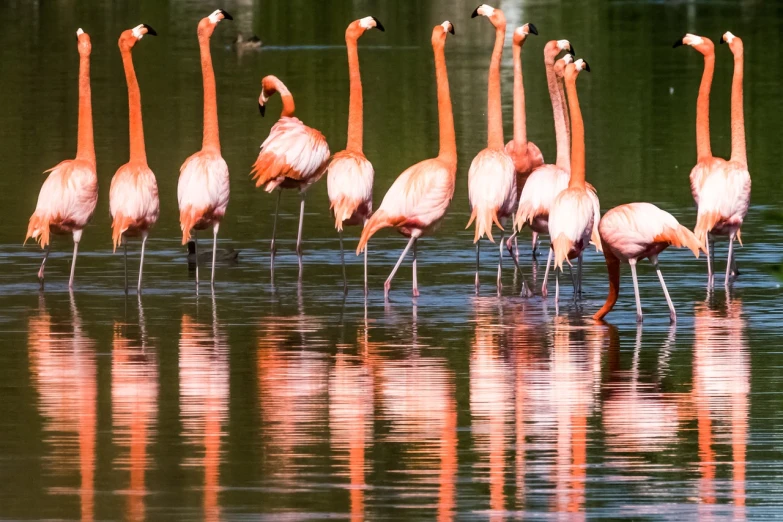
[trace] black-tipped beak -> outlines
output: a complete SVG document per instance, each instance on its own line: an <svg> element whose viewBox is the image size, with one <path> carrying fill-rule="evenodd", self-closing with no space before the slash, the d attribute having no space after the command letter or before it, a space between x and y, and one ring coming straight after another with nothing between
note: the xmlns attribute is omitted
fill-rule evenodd
<svg viewBox="0 0 783 522"><path fill-rule="evenodd" d="M723 35L721 35L719 39L719 44L724 44L725 42Z"/></svg>
<svg viewBox="0 0 783 522"><path fill-rule="evenodd" d="M475 17L479 16L478 9L482 6L478 6L472 13L471 18L475 18Z"/></svg>
<svg viewBox="0 0 783 522"><path fill-rule="evenodd" d="M685 37L685 35L683 35L683 36L673 43L672 48L676 48L683 45L684 43L683 41Z"/></svg>
<svg viewBox="0 0 783 522"><path fill-rule="evenodd" d="M376 29L381 30L379 31L385 32L385 29L381 22L376 18L374 17L372 17L376 24Z"/></svg>
<svg viewBox="0 0 783 522"><path fill-rule="evenodd" d="M569 43L570 48L569 48L568 52L572 57L576 57L575 50L572 44Z"/></svg>
<svg viewBox="0 0 783 522"><path fill-rule="evenodd" d="M220 9L220 13L224 16L224 19L231 20L233 21L233 17L226 11L222 9Z"/></svg>
<svg viewBox="0 0 783 522"><path fill-rule="evenodd" d="M589 72L591 72L591 69L588 63L585 60L584 65L584 71Z"/></svg>
<svg viewBox="0 0 783 522"><path fill-rule="evenodd" d="M455 31L453 23L450 23L448 32L452 34L453 35L455 35Z"/></svg>
<svg viewBox="0 0 783 522"><path fill-rule="evenodd" d="M265 105L263 105L259 103L258 105L260 114L263 118L265 115Z"/></svg>
<svg viewBox="0 0 783 522"><path fill-rule="evenodd" d="M143 27L147 30L147 34L152 36L156 36L158 35L156 31L150 26L146 24L142 24Z"/></svg>
<svg viewBox="0 0 783 522"><path fill-rule="evenodd" d="M529 33L535 35L539 35L538 31L534 24L530 23L526 24L528 25Z"/></svg>

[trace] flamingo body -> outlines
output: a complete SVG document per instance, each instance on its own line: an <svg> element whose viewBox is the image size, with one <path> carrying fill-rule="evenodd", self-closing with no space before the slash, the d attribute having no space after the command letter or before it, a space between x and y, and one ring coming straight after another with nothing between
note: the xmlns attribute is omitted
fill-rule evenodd
<svg viewBox="0 0 783 522"><path fill-rule="evenodd" d="M159 214L159 204L158 189L155 176L145 163L130 162L120 167L112 179L110 190L110 211L113 218L113 242L115 250L120 243L122 235L133 237L137 236L149 230L157 221Z"/></svg>
<svg viewBox="0 0 783 522"><path fill-rule="evenodd" d="M469 197L472 211L468 227L475 221L476 225L474 237L474 243L485 235L493 243L492 228L493 223L502 229L500 221L512 215L517 203L516 174L513 161L506 151L487 148L479 152L471 164L468 177Z"/></svg>
<svg viewBox="0 0 783 522"><path fill-rule="evenodd" d="M697 201L698 207L697 221L694 232L701 244L706 244L708 234L732 236L737 234L749 209L751 188L751 179L747 166L739 162L733 161L723 161L719 170L714 170L702 179Z"/></svg>
<svg viewBox="0 0 783 522"><path fill-rule="evenodd" d="M517 145L516 141L512 140L506 144L505 149L506 153L510 156L513 162L516 174L516 183L519 196L528 178L534 170L544 164L544 160L543 155L538 146L531 142Z"/></svg>
<svg viewBox="0 0 783 522"><path fill-rule="evenodd" d="M521 191L518 208L515 220L516 228L521 229L526 223L535 232L542 234L548 234L550 208L559 194L568 187L570 174L567 170L552 164L545 164L534 170L527 179Z"/></svg>
<svg viewBox="0 0 783 522"><path fill-rule="evenodd" d="M374 171L372 165L362 153L346 150L334 155L329 165L329 172L327 178L327 190L335 220L335 226L339 232L347 225L359 225L369 218L372 212L372 192L374 177Z"/></svg>
<svg viewBox="0 0 783 522"><path fill-rule="evenodd" d="M585 188L577 187L572 187L561 192L554 200L549 218L548 231L551 238L554 255L555 268L562 269L563 261L577 257L582 253L587 246L592 235L595 221L595 206L594 199L590 197L590 191Z"/></svg>
<svg viewBox="0 0 783 522"><path fill-rule="evenodd" d="M183 234L182 244L186 244L189 239L191 230L202 230L219 225L225 214L230 194L228 166L218 151L204 149L188 157L181 167L177 193L180 212L180 221Z"/></svg>

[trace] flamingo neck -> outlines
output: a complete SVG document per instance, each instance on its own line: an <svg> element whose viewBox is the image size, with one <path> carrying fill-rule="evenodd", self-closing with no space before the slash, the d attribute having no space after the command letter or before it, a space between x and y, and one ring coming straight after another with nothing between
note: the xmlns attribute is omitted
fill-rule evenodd
<svg viewBox="0 0 783 522"><path fill-rule="evenodd" d="M701 161L706 159L712 157L710 140L709 117L710 94L714 71L714 53L711 52L704 55L704 69L697 100L696 132L697 146L697 160Z"/></svg>
<svg viewBox="0 0 783 522"><path fill-rule="evenodd" d="M268 90L268 97L271 97L274 93L278 93L280 95L282 102L281 118L286 117L293 117L295 113L295 105L293 97L291 93L288 89L279 79L275 77L272 84L271 89ZM350 113L349 118L350 120Z"/></svg>
<svg viewBox="0 0 783 522"><path fill-rule="evenodd" d="M561 111L563 116L565 140L566 146L564 147L566 152L566 163L570 169L570 157L569 146L571 142L571 138L570 117L567 110L566 111L567 105L564 84L564 77L557 77L557 84L558 94L561 105Z"/></svg>
<svg viewBox="0 0 783 522"><path fill-rule="evenodd" d="M439 152L438 157L456 169L457 160L456 141L452 108L444 47L441 43L440 45L433 45L435 60L435 64L437 89L439 127Z"/></svg>
<svg viewBox="0 0 783 522"><path fill-rule="evenodd" d="M577 93L576 84L576 77L575 75L565 80L571 123L571 164L569 188L585 188L585 147L584 126Z"/></svg>
<svg viewBox="0 0 783 522"><path fill-rule="evenodd" d="M603 249L606 260L609 282L609 292L605 304L593 317L598 320L603 319L613 308L618 300L620 287L620 264L619 260L611 251L608 246L604 242Z"/></svg>
<svg viewBox="0 0 783 522"><path fill-rule="evenodd" d="M496 35L494 47L491 59L488 80L488 148L502 150L504 146L502 119L501 92L500 79L500 68L504 42L505 38L505 23L501 26L496 28Z"/></svg>
<svg viewBox="0 0 783 522"><path fill-rule="evenodd" d="M357 38L347 36L346 41L348 56L350 89L349 102L349 112L347 144L346 149L351 151L362 152L363 146L363 94L361 80L357 43Z"/></svg>
<svg viewBox="0 0 783 522"><path fill-rule="evenodd" d="M203 136L202 149L211 149L220 152L220 146L216 94L216 85L210 50L210 40L209 36L199 34L199 41L203 81L204 101Z"/></svg>
<svg viewBox="0 0 783 522"><path fill-rule="evenodd" d="M518 145L523 145L527 142L526 123L525 100L521 55L522 46L514 44L512 50L514 69L513 102L513 120L514 142Z"/></svg>
<svg viewBox="0 0 783 522"><path fill-rule="evenodd" d="M566 128L564 104L561 99L558 89L556 75L554 69L554 61L545 56L545 68L548 88L553 110L556 139L556 147L557 151L556 164L560 169L567 170L570 168L570 162L568 132Z"/></svg>
<svg viewBox="0 0 783 522"><path fill-rule="evenodd" d="M79 102L78 125L77 153L75 158L90 162L94 165L96 164L93 131L93 122L91 98L90 73L90 60L89 56L80 55L79 86Z"/></svg>
<svg viewBox="0 0 783 522"><path fill-rule="evenodd" d="M146 163L146 155L142 119L140 90L134 68L130 49L121 49L121 53L128 89L129 117L130 160L140 162Z"/></svg>
<svg viewBox="0 0 783 522"><path fill-rule="evenodd" d="M731 160L741 163L747 166L746 145L743 100L743 90L744 62L742 54L734 57L734 70L732 83L731 104L731 125L732 135L731 144Z"/></svg>

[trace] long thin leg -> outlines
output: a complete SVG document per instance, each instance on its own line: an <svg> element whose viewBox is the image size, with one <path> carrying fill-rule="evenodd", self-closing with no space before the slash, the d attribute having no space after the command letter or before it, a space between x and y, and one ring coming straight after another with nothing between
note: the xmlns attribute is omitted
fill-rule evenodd
<svg viewBox="0 0 783 522"><path fill-rule="evenodd" d="M273 219L273 228L271 244L270 248L272 257L274 257L276 250L276 245L275 241L276 237L276 230L279 208L280 201L282 193L282 189L278 189L278 193L276 202L274 218Z"/></svg>
<svg viewBox="0 0 783 522"><path fill-rule="evenodd" d="M514 255L511 244L509 239L506 244L508 250L511 258L515 265L515 274L514 278L515 282L517 273L521 275L522 281L522 289L520 295L523 297L532 297L533 293L529 286L527 281L521 268L518 261L518 256Z"/></svg>
<svg viewBox="0 0 783 522"><path fill-rule="evenodd" d="M123 245L124 255L124 288L125 294L128 294L128 280L127 257L127 240L124 236L121 239Z"/></svg>
<svg viewBox="0 0 783 522"><path fill-rule="evenodd" d="M368 268L367 270L368 264L368 245L366 245L364 252L364 291L365 297L367 296L369 291L368 288Z"/></svg>
<svg viewBox="0 0 783 522"><path fill-rule="evenodd" d="M537 252L539 240L539 236L537 232L533 231L532 234L532 240L531 244L532 250L532 255L533 259L537 259Z"/></svg>
<svg viewBox="0 0 783 522"><path fill-rule="evenodd" d="M501 235L499 243L499 255L497 277L497 295L500 296L502 291L502 271L503 249L504 251L503 245L504 233L505 232L501 231Z"/></svg>
<svg viewBox="0 0 783 522"><path fill-rule="evenodd" d="M577 290L577 284L576 279L574 273L572 264L568 263L569 271L572 283L574 300L576 300L578 288Z"/></svg>
<svg viewBox="0 0 783 522"><path fill-rule="evenodd" d="M581 252L578 258L577 281L577 294L581 299L582 291L582 277L583 255Z"/></svg>
<svg viewBox="0 0 783 522"><path fill-rule="evenodd" d="M45 265L47 260L50 253L51 244L47 244L44 257L38 272L38 277L40 284L40 289L43 290L44 288L44 279L45 279L44 275Z"/></svg>
<svg viewBox="0 0 783 522"><path fill-rule="evenodd" d="M196 282L196 293L198 296L199 290L199 261L198 242L197 233L194 229L193 233L194 245L194 250L196 262L195 276Z"/></svg>
<svg viewBox="0 0 783 522"><path fill-rule="evenodd" d="M558 302L559 304L559 278L560 274L563 270L555 268L554 272L556 284L555 302L557 306Z"/></svg>
<svg viewBox="0 0 783 522"><path fill-rule="evenodd" d="M668 305L670 310L670 321L672 324L676 322L676 312L674 306L663 278L662 273L659 267L658 260L657 256L651 256L650 260L654 267L656 271L662 288Z"/></svg>
<svg viewBox="0 0 783 522"><path fill-rule="evenodd" d="M148 237L148 232L144 231L146 232L142 232L142 240L140 260L139 273L137 289L137 294L140 294L142 289L142 282L143 270L145 251L146 242Z"/></svg>
<svg viewBox="0 0 783 522"><path fill-rule="evenodd" d="M509 237L506 241L505 245L511 257L516 259L515 267L518 266L518 243L517 241L518 231L514 231ZM516 256L514 250L512 250L512 242L516 251Z"/></svg>
<svg viewBox="0 0 783 522"><path fill-rule="evenodd" d="M82 233L81 229L73 232L74 249L70 274L69 285L69 289L73 288L75 270L75 266L78 253L78 245L80 241Z"/></svg>
<svg viewBox="0 0 783 522"><path fill-rule="evenodd" d="M412 275L412 286L413 284L412 293L413 297L418 297L419 295L417 276L417 239L414 239L413 246L413 252Z"/></svg>
<svg viewBox="0 0 783 522"><path fill-rule="evenodd" d="M411 237L391 273L387 279L384 284L384 294L386 299L388 299L388 295L390 288L392 279L399 268L403 260L407 254L412 245L415 241L416 237Z"/></svg>
<svg viewBox="0 0 783 522"><path fill-rule="evenodd" d="M642 310L639 292L639 290L636 269L636 259L630 259L629 262L631 268L633 280L637 311L637 323L641 323L643 320Z"/></svg>
<svg viewBox="0 0 783 522"><path fill-rule="evenodd" d="M298 230L296 249L296 253L300 256L302 255L302 251L301 244L302 238L303 224L305 204L305 195L304 193L301 194L300 211L300 216Z"/></svg>
<svg viewBox="0 0 783 522"><path fill-rule="evenodd" d="M550 247L549 251L546 268L542 285L542 296L547 298L548 293L547 286L549 271L552 260L553 251Z"/></svg>
<svg viewBox="0 0 783 522"><path fill-rule="evenodd" d="M707 252L708 274L708 286L712 286L713 282L713 274L712 263L713 261L712 256L712 249L714 246L714 241L711 246L710 238L708 233L706 237L707 245Z"/></svg>
<svg viewBox="0 0 783 522"><path fill-rule="evenodd" d="M518 239L517 234L518 236L518 232L514 232L514 245L515 253L514 257L518 263L519 256L519 252Z"/></svg>
<svg viewBox="0 0 783 522"><path fill-rule="evenodd" d="M219 227L219 223L215 223L213 226L213 248L212 257L211 280L211 285L214 290L215 273L216 257L217 238Z"/></svg>
<svg viewBox="0 0 783 522"><path fill-rule="evenodd" d="M346 270L344 254L343 235L343 231L339 231L340 258L341 259L342 273L344 286L343 287L344 293L347 293L348 289L347 282Z"/></svg>
<svg viewBox="0 0 783 522"><path fill-rule="evenodd" d="M727 262L724 286L728 287L731 281L731 273L733 258L733 245L735 237L735 234L731 234L729 240L729 246Z"/></svg>
<svg viewBox="0 0 783 522"><path fill-rule="evenodd" d="M475 281L474 286L475 284L475 294L478 295L479 293L479 274L480 252L480 238L476 243L476 264Z"/></svg>

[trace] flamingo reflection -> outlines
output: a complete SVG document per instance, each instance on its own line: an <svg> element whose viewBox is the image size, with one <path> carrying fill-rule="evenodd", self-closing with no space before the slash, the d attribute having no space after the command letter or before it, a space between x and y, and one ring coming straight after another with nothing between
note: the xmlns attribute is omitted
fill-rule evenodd
<svg viewBox="0 0 783 522"><path fill-rule="evenodd" d="M147 449L154 434L157 411L158 389L158 369L155 351L148 346L143 307L140 295L138 301L138 335L129 335L130 325L115 322L112 355L112 416L114 439L115 444L122 449L122 454L115 463L115 468L130 469L130 484L127 493L127 520L138 521L145 519L144 497L147 493L145 483L145 473L149 467Z"/></svg>
<svg viewBox="0 0 783 522"><path fill-rule="evenodd" d="M218 497L219 489L219 469L222 455L221 450L222 438L226 435L225 426L228 419L229 385L229 364L227 339L219 327L213 293L211 321L201 321L186 314L182 315L179 350L180 412L184 439L187 445L198 449L197 455L186 459L184 465L190 468L204 468L203 503L204 519L210 521L221 519Z"/></svg>
<svg viewBox="0 0 783 522"><path fill-rule="evenodd" d="M82 521L92 521L94 517L94 480L96 452L97 365L94 341L84 331L72 292L69 298L70 318L55 318L47 312L43 295L39 299L38 313L29 318L28 333L28 344L32 382L39 398L39 408L43 420L44 442L50 449L50 453L44 460L44 473L52 476L54 485L50 492L71 492L65 487L73 470L79 469L80 483L78 490Z"/></svg>

